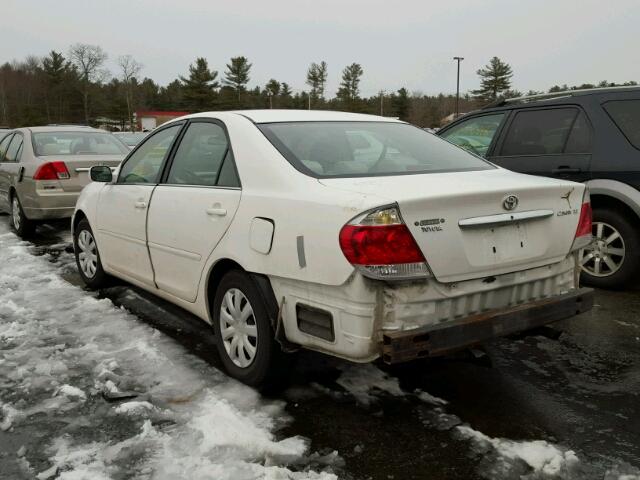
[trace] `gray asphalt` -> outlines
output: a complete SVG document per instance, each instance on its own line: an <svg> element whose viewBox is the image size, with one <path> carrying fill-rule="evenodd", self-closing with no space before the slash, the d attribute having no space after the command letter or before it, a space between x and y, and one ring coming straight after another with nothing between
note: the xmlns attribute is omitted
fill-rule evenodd
<svg viewBox="0 0 640 480"><path fill-rule="evenodd" d="M482 350L436 360L413 363L385 370L408 395L398 396L377 392L373 403L365 406L336 383L346 363L310 352L298 354L289 389L275 395L287 401L287 408L293 419L281 435L297 434L309 438L316 452L338 451L344 462L338 472L342 478L365 479L454 479L497 478L493 455L456 434L454 427L462 422L491 437L515 440L543 440L573 450L580 459L580 466L562 478L594 478L619 479L623 473L640 474L640 290L636 287L624 292L597 291L595 308L586 314L525 335L497 340L483 346ZM183 311L125 283L99 292L135 314L214 366L219 366L210 327ZM70 259L69 246L61 242L63 225L39 230L32 249L33 255L47 255L60 266L60 274L71 283L81 285ZM499 478L555 478L536 476L524 465L517 464L502 472ZM419 389L446 400L448 405L434 409L410 393Z"/></svg>

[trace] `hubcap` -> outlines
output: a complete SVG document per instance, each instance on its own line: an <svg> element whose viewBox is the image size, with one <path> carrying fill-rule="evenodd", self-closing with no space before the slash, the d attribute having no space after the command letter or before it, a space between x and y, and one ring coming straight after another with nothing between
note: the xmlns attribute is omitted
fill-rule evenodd
<svg viewBox="0 0 640 480"><path fill-rule="evenodd" d="M255 357L257 349L257 327L253 309L245 295L239 289L233 288L227 291L223 298L220 311L220 327L221 337L226 351L229 357L235 365L241 368L246 368L252 363Z"/></svg>
<svg viewBox="0 0 640 480"><path fill-rule="evenodd" d="M625 255L625 246L623 238L617 230L609 224L602 222L593 222L593 231L594 239L592 243L580 251L580 259L582 270L593 276L600 277L604 277L612 275L620 269L624 261Z"/></svg>
<svg viewBox="0 0 640 480"><path fill-rule="evenodd" d="M18 230L20 227L21 222L20 213L21 215L19 202L17 198L17 197L14 197L12 201L12 218L14 227Z"/></svg>
<svg viewBox="0 0 640 480"><path fill-rule="evenodd" d="M97 266L97 249L96 244L92 235L89 231L83 230L79 233L77 243L79 248L78 259L83 274L88 278L93 278L96 272Z"/></svg>

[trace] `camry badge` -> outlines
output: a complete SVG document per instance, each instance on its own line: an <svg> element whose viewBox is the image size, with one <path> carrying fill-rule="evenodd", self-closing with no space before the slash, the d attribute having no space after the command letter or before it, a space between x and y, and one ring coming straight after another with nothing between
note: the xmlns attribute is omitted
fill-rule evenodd
<svg viewBox="0 0 640 480"><path fill-rule="evenodd" d="M508 195L503 198L502 205L505 210L514 210L518 205L519 201L518 196L510 194L512 195Z"/></svg>

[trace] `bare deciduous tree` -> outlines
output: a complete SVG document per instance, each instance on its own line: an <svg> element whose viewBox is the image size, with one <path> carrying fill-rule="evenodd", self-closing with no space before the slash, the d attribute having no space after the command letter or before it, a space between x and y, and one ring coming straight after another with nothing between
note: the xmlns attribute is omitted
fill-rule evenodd
<svg viewBox="0 0 640 480"><path fill-rule="evenodd" d="M92 83L99 83L106 79L109 75L108 71L102 68L108 56L100 46L77 43L71 46L69 52L69 58L78 70L82 86L83 100L85 123L89 124L89 92Z"/></svg>
<svg viewBox="0 0 640 480"><path fill-rule="evenodd" d="M131 129L133 124L132 111L133 96L132 91L132 82L134 78L138 76L143 67L141 63L137 61L130 55L124 55L119 57L118 58L118 64L121 70L121 77L124 84L127 107L128 118L130 127Z"/></svg>

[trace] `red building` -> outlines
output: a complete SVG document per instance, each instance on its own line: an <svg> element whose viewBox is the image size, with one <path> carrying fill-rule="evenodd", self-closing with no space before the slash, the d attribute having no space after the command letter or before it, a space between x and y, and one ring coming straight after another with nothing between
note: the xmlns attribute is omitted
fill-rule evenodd
<svg viewBox="0 0 640 480"><path fill-rule="evenodd" d="M190 114L190 112L174 111L136 111L135 113L136 129L140 131L149 131L175 118Z"/></svg>

